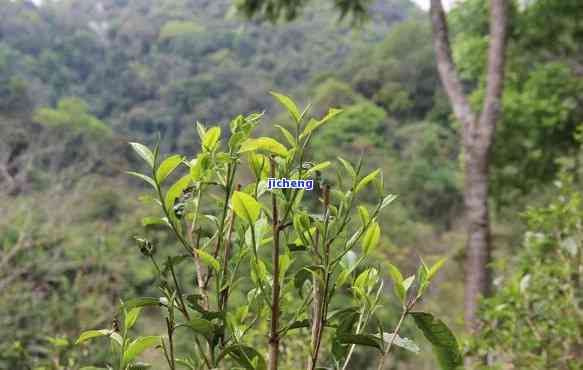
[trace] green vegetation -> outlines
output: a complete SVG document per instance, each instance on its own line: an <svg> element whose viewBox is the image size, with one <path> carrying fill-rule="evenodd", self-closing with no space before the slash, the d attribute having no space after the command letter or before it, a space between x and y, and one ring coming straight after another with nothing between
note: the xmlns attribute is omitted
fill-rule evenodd
<svg viewBox="0 0 583 370"><path fill-rule="evenodd" d="M156 283L163 296L134 298L122 303L123 325L118 324L112 329L89 330L82 333L76 343L103 336L109 337L121 370L139 368L135 358L150 347L160 346L170 370L182 365L192 370L239 366L249 369L278 369L282 362L286 367L316 369L319 362L334 363L336 367L348 367L356 345L372 347L379 351L380 370L394 345L417 353L420 349L412 340L399 336L404 319L411 317L434 346L442 370L454 369L462 364L458 341L445 324L428 313L413 311L443 264L443 258L429 268L422 260L416 274L405 278L393 264L370 266L369 257L379 246L381 231L378 222L382 211L398 197L385 193L382 173L378 170L361 176L361 167L340 159L344 168L339 172L349 180L344 188L331 188L327 183L318 189L317 201L302 189L265 190L268 177L307 180L331 166L329 161L313 164L304 160L315 132L345 113L333 108L322 119L308 118L288 96L272 93L292 117L292 125L279 126L290 147L268 137L250 138L251 133L263 118L260 114L241 115L231 121L226 152L221 151L221 128L197 125L201 146L199 153L193 160L174 154L161 161L158 144L153 152L141 143L131 143L134 150L148 164L149 174L128 172L151 186L154 195L152 202L160 206L163 217L143 218L144 226L160 225L170 230L179 242L179 249L161 259L157 250L164 248L145 238L136 238L142 254L150 259L157 273ZM136 322L143 307L161 306L166 327L163 335L138 337L130 341L128 332ZM392 278L396 296L403 309L395 328L387 327L377 314L383 303L383 270ZM194 335L195 350L179 351L176 347L183 327ZM377 202L371 210L357 203L361 193L375 187ZM282 350L288 342L296 342L311 332L311 340L301 353ZM238 172L243 158L247 161L254 178L242 188ZM196 276L194 284L185 284L179 265L191 265L189 276ZM178 179L171 185L162 185L170 176ZM361 220L352 222L357 209ZM269 336L260 335L268 326Z"/></svg>
<svg viewBox="0 0 583 370"><path fill-rule="evenodd" d="M463 330L463 285L466 231L463 205L465 151L461 144L461 123L455 119L436 67L428 15L406 0L358 1L103 0L47 1L38 6L28 1L0 0L0 333L0 370L77 370L94 363L97 367L151 364L153 369L168 369L169 352L171 335L178 368L206 368L205 359L226 368L268 366L273 264L272 199L260 181L268 175L273 154L277 176L304 170L317 184L299 203L289 202L295 191L275 191L281 212L280 269L281 329L298 313L294 328L281 335L279 369L307 369L312 350L313 302L302 308L303 299L312 299L318 275L336 287L333 296L321 300L332 326L323 325L317 365L327 367L354 369L376 368L383 357L385 369L444 369L468 354L489 359L480 369L581 369L581 249L581 148L577 133L583 123L582 32L583 9L578 0L510 2L505 89L491 157L489 198L493 246L492 293L479 307L480 334L469 336ZM472 107L478 112L484 98L488 39L488 0L466 0L448 13L453 54ZM339 215L350 215L345 231L364 233L346 256L328 264L303 249L312 249L312 227L321 228L328 208L332 228L338 227ZM412 312L402 306L403 286L416 293L426 271L420 256L431 266L445 256L448 260ZM296 134L297 113L284 97L285 112L269 92L283 91L308 110ZM199 196L199 240L189 240L187 228ZM343 109L312 135L298 136L308 126L312 127L333 108ZM379 186L398 197L375 217L380 200ZM351 238L343 233L333 244L332 261ZM371 174L375 178L354 196L346 193L356 186L356 182ZM234 248L225 268L223 253L213 255L217 246ZM151 177L154 186L126 173L130 170ZM369 6L369 19L359 18L358 3ZM127 142L143 143L143 161ZM263 18L296 19L272 25ZM298 4L294 7L260 7L269 4ZM331 199L325 208L324 195L329 186ZM208 290L198 288L208 273ZM229 349L232 338L237 338L239 347ZM214 317L222 305L227 315ZM356 197L352 209L343 203ZM258 18L247 20L238 10ZM257 232L254 245L250 226Z"/></svg>

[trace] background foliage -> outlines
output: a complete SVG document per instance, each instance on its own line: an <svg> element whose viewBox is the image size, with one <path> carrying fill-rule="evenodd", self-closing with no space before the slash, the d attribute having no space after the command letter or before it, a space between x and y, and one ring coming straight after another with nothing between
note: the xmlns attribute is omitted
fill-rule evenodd
<svg viewBox="0 0 583 370"><path fill-rule="evenodd" d="M428 307L455 329L461 324L461 258L463 254L461 153L458 124L454 121L437 77L426 14L407 0L386 0L370 3L370 21L353 30L349 19L339 23L328 1L314 1L295 22L281 25L242 20L228 0L159 0L45 1L40 7L26 0L0 0L0 332L0 369L75 369L92 361L104 361L104 354L72 343L83 329L111 326L120 298L150 294L152 271L129 238L142 228L138 221L152 210L136 194L145 190L140 183L122 174L129 168L140 168L126 142L137 141L152 144L161 132L162 151L197 154L200 142L191 125L196 121L225 126L234 115L266 109L268 120L278 123L286 119L273 104L266 91L279 90L313 103L316 117L339 105L346 111L315 138L310 154L315 161L341 156L356 163L362 154L367 169L383 168L386 189L401 196L379 222L384 234L374 257L390 261L412 274L420 254L430 260L441 254L451 259L429 294ZM492 368L509 364L522 368L526 362L578 368L581 358L566 356L579 346L569 320L581 323L580 317L560 315L558 308L573 309L581 300L567 291L555 299L562 304L547 309L546 323L557 319L557 325L530 328L527 321L514 333L508 323L533 310L533 302L547 307L553 287L576 284L565 276L581 270L581 241L575 211L561 211L563 199L577 199L581 186L579 147L573 133L583 121L583 52L581 48L583 9L577 0L536 0L526 6L516 0L513 5L503 122L498 127L492 173L496 292L484 305L484 334L479 343L468 343L468 350L494 353ZM467 0L449 12L456 59L468 87L481 87L487 41L486 1ZM387 367L406 369L435 369L426 342L420 355L401 353ZM145 336L158 330L147 309L135 329ZM557 247L565 240L574 240L578 258ZM163 231L152 231L159 245L175 243ZM369 357L365 352L354 359L354 368L367 368ZM389 321L399 306L394 302L380 312ZM558 157L563 159L571 180L559 175ZM277 129L265 124L259 134L278 135ZM571 267L558 268L545 262L566 260ZM145 359L160 367L160 359L146 352ZM479 105L483 92L479 88L471 100ZM520 289L520 283L528 275L530 286ZM555 343L557 332L569 339ZM559 191L552 182L559 178L563 186ZM542 240L525 237L545 233ZM404 336L413 329L406 324Z"/></svg>

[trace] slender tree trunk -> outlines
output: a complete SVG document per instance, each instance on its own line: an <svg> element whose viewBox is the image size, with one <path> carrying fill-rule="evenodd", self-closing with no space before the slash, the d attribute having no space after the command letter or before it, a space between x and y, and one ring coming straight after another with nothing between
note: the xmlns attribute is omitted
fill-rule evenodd
<svg viewBox="0 0 583 370"><path fill-rule="evenodd" d="M479 119L472 109L464 92L462 84L453 61L445 13L440 0L431 0L430 14L433 31L433 38L439 75L456 117L463 124L462 137L465 159L465 183L464 196L467 232L465 271L465 283L464 314L466 331L470 334L478 330L477 313L479 298L489 293L490 275L488 266L492 249L491 242L488 202L488 172L490 151L493 144L495 129L501 110L501 100L503 89L506 40L506 30L507 18L506 14L507 0L490 0L490 40L489 44L486 93Z"/></svg>
<svg viewBox="0 0 583 370"><path fill-rule="evenodd" d="M488 204L488 153L474 151L473 155L468 155L468 148L466 148L465 175L465 185L464 198L466 218L467 236L465 267L464 318L468 332L473 332L477 330L476 314L480 296L488 294L490 277L488 266L490 260L491 248L490 228Z"/></svg>

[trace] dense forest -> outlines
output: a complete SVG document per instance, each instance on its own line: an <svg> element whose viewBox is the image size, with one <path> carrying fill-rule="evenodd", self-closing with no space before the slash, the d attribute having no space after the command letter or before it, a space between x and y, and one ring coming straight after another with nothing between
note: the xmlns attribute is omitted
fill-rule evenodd
<svg viewBox="0 0 583 370"><path fill-rule="evenodd" d="M116 328L123 318L122 302L138 297L159 297L162 276L148 248L154 243L161 261L180 247L181 233L152 221L162 203L152 201L149 186L126 171L145 173L151 169L128 143L140 142L165 158L177 153L194 160L180 164L193 173L203 154L211 155L217 174L197 175L212 182L236 146L230 138L254 128L254 137L273 137L293 151L301 142L283 128L296 118L293 107L310 107L308 125L322 125L300 150L308 171L316 175L318 195L305 195L313 224L315 211L331 187L332 202L349 196L339 194L351 176L368 184L365 174L376 174L375 184L397 197L377 218L375 212L377 193L364 189L358 197L360 206L346 227L363 226L373 250L351 252L351 258L368 257L349 272L355 276L380 271L373 285L385 304L372 303L354 287L339 289L335 305L370 307L370 324L352 323L349 330L374 329L375 320L400 329L399 279L392 268L397 265L405 276L419 276L420 266L445 263L418 305L445 322L457 338L461 355L481 361L466 362L467 369L583 369L583 161L583 8L579 0L510 1L506 2L504 85L490 151L487 181L491 247L487 295L477 302L474 333L464 328L464 277L474 273L465 263L467 255L467 198L469 153L464 128L435 52L439 44L434 7L431 14L408 0L349 1L115 0L0 0L0 334L0 369L43 369L120 368L111 355L114 345L102 338L90 343L76 343L81 333L89 329ZM469 109L480 113L489 95L489 44L496 37L489 22L490 0L463 0L447 12L450 50ZM404 321L393 351L378 369L450 369L430 336L420 335L418 319ZM234 194L254 193L244 186L257 181L254 195L268 169L254 171L255 157L249 155L237 180L225 175L226 202L212 192L202 207L221 238L227 221L250 216L233 203L229 218L226 211L237 181L243 184ZM318 368L377 369L375 342L371 338L339 343L324 334ZM308 368L292 356L308 347L311 328L298 326L281 350L280 369ZM144 307L132 331L141 336L167 335L157 307ZM231 352L220 368L264 369L256 352ZM192 285L201 269L169 258L162 268L167 275L175 267L179 279ZM157 369L167 368L166 349L152 348L140 353L139 359ZM249 342L263 349L267 325L250 327ZM246 297L251 284L242 283L231 305L253 310ZM193 338L185 335L174 344L185 359ZM358 344L350 362L336 364L338 351L346 355L348 344ZM233 240L243 243L249 236L236 225ZM284 291L282 300L292 306L297 293ZM184 360L177 368L204 368ZM270 152L281 155L281 148L270 143ZM272 91L291 96L296 103L289 102ZM275 214L264 204L264 217ZM132 370L147 366L128 362ZM285 238L304 238L301 231ZM220 139L229 151L218 148Z"/></svg>

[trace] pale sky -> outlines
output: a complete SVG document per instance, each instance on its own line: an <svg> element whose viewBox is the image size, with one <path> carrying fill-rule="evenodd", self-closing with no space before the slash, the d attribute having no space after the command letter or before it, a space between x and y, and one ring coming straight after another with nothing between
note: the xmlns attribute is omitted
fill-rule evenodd
<svg viewBox="0 0 583 370"><path fill-rule="evenodd" d="M412 1L419 5L422 9L426 10L429 8L429 4L430 0L414 0ZM457 1L461 1L459 0L442 0L442 2L446 10L450 9L452 4Z"/></svg>
<svg viewBox="0 0 583 370"><path fill-rule="evenodd" d="M429 7L429 1L431 0L411 0L417 4L423 9L427 10ZM443 6L447 9L449 9L453 3L461 0L442 0ZM39 5L43 1L41 0L32 0L35 4Z"/></svg>
<svg viewBox="0 0 583 370"><path fill-rule="evenodd" d="M431 0L411 0L414 2L419 5L422 9L427 10L429 7L429 1ZM442 0L442 2L446 10L450 9L452 4L456 1L461 1L459 0ZM40 5L42 2L42 0L32 0L35 4Z"/></svg>

